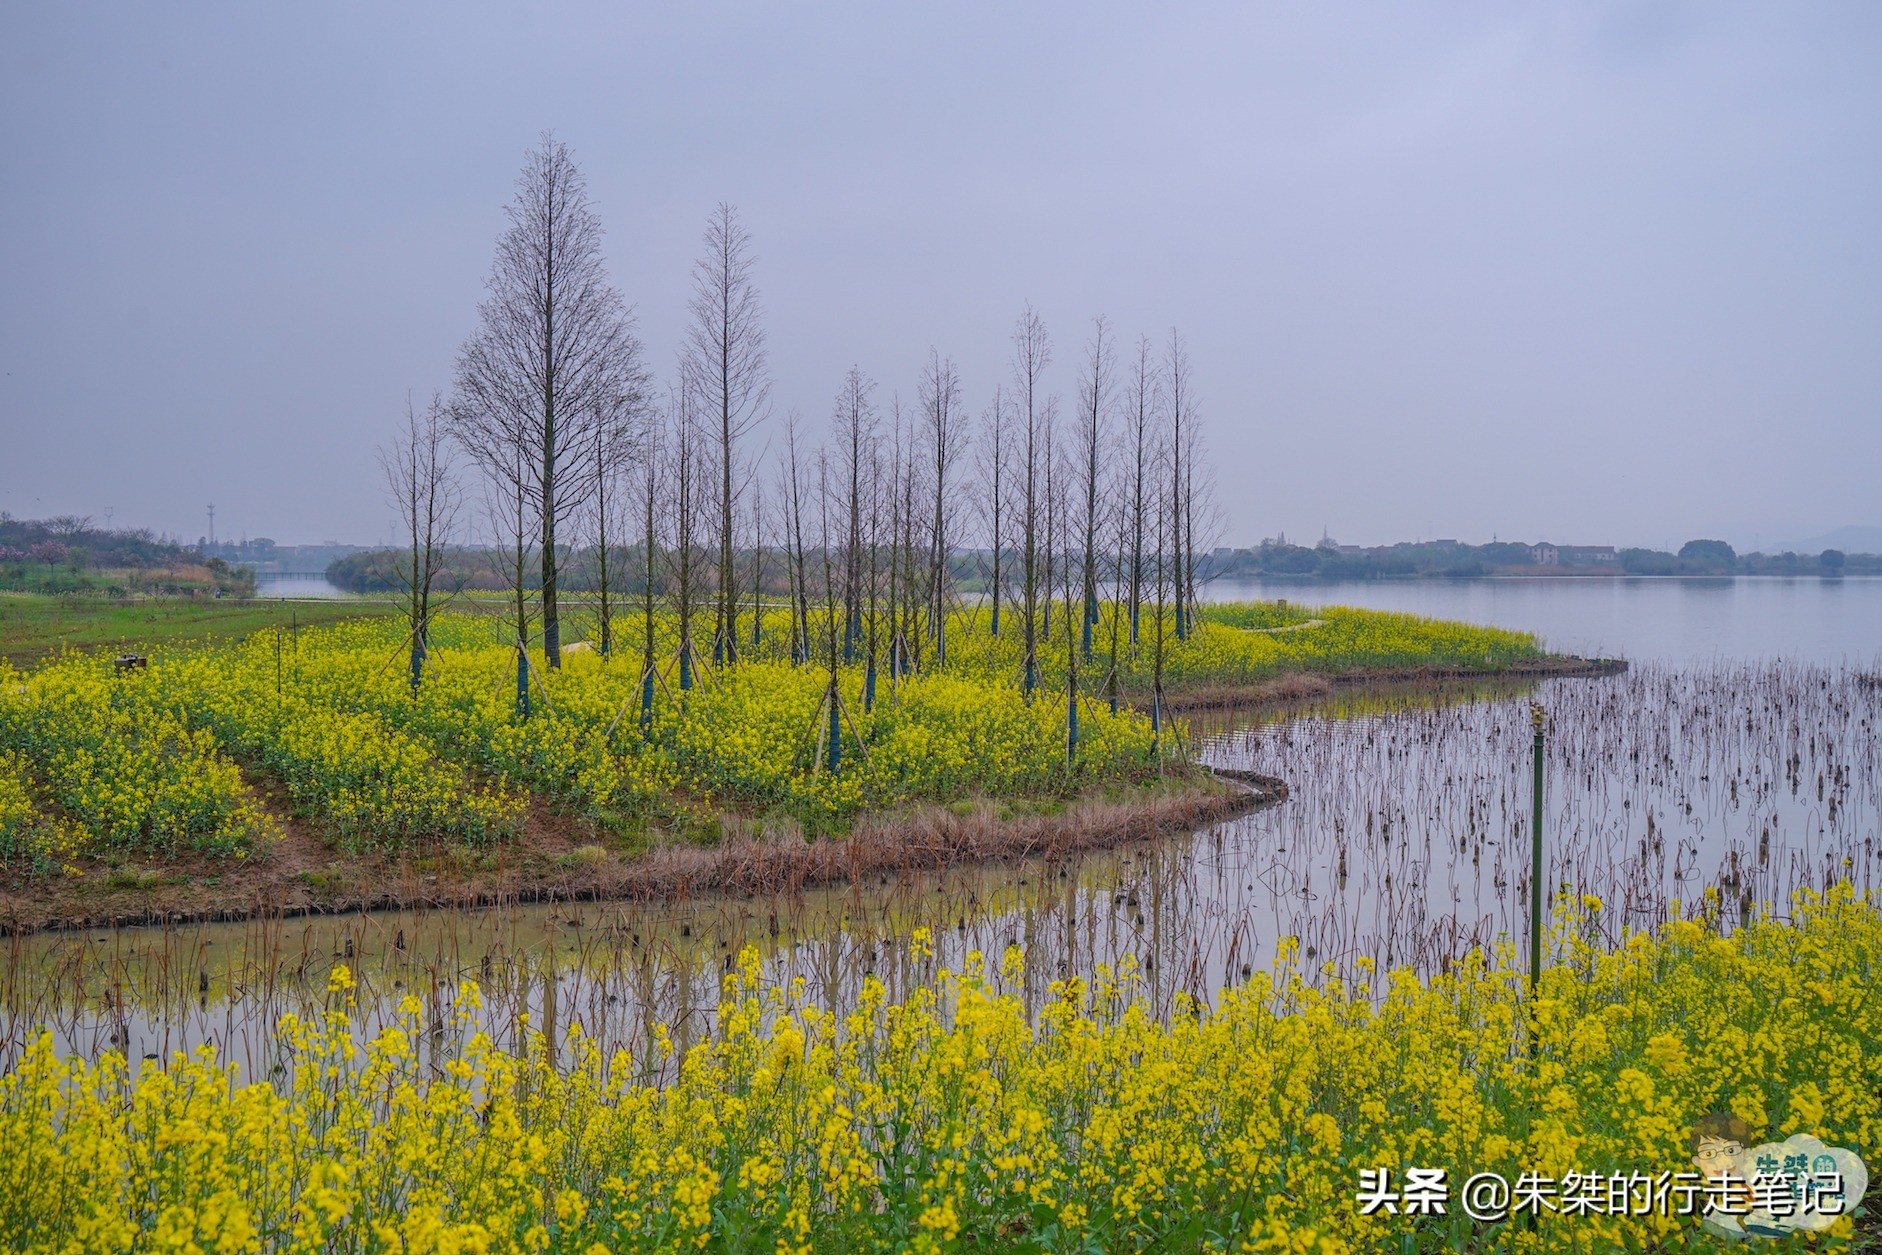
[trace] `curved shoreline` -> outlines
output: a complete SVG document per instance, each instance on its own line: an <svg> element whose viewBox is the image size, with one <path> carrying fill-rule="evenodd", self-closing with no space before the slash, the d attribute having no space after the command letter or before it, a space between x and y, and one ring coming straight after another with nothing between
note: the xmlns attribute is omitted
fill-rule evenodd
<svg viewBox="0 0 1882 1255"><path fill-rule="evenodd" d="M1001 799L975 799L968 810L935 804L897 813L863 817L845 838L813 842L737 835L713 845L671 845L623 858L584 844L571 824L544 817L518 847L492 853L521 861L485 869L449 869L440 858L347 855L328 849L305 829L266 861L246 866L180 860L128 871L132 884L67 883L55 877L11 881L0 895L0 936L55 931L241 922L410 909L469 909L562 902L683 900L691 896L783 894L890 874L1041 857L1050 860L1194 829L1286 801L1289 786L1277 777L1192 764L1171 780L1131 786L1123 797L1106 797L1102 785L1049 812L1001 816ZM1324 674L1293 671L1253 685L1203 688L1165 697L1170 711L1264 710L1311 701L1343 689L1397 685L1442 689L1450 685L1613 675L1627 670L1626 661L1551 655L1530 664L1493 671L1425 667Z"/></svg>
<svg viewBox="0 0 1882 1255"><path fill-rule="evenodd" d="M1137 795L1115 800L1092 794L1073 800L1056 813L999 818L993 802L982 801L965 814L937 805L894 816L864 817L844 839L820 841L735 838L714 846L669 846L623 861L573 868L516 868L467 875L450 885L410 864L357 864L354 883L331 895L308 894L289 870L235 902L212 904L187 901L190 884L138 906L79 911L49 903L36 913L27 904L31 892L0 895L0 935L271 920L411 909L471 909L564 902L683 900L696 896L760 896L861 881L867 877L1033 858L1055 859L1187 831L1282 803L1289 794L1285 781L1258 773L1198 767L1168 785L1140 786Z"/></svg>
<svg viewBox="0 0 1882 1255"><path fill-rule="evenodd" d="M1432 667L1386 668L1330 673L1293 671L1247 685L1210 686L1165 695L1165 707L1174 713L1237 709L1260 710L1330 695L1341 690L1399 685L1441 688L1453 684L1576 678L1599 678L1625 673L1631 664L1625 659L1586 658L1570 655L1550 655L1531 663L1496 670Z"/></svg>

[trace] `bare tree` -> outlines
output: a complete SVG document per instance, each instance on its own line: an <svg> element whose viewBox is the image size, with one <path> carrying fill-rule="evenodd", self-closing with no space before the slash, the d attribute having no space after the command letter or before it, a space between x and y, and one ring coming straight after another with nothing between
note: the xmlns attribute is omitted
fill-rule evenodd
<svg viewBox="0 0 1882 1255"><path fill-rule="evenodd" d="M1163 682L1166 660L1166 600L1169 587L1167 556L1168 534L1173 513L1160 487L1156 493L1155 525L1153 543L1153 579L1154 587L1151 719L1154 749L1159 748L1163 716ZM1169 482L1159 475L1159 485Z"/></svg>
<svg viewBox="0 0 1882 1255"><path fill-rule="evenodd" d="M954 509L951 492L961 453L961 387L953 359L943 359L932 349L919 389L928 477L929 524L926 592L927 626L937 667L946 663L946 616L948 600L950 555L954 542L953 525Z"/></svg>
<svg viewBox="0 0 1882 1255"><path fill-rule="evenodd" d="M864 586L865 543L864 514L868 461L876 437L877 415L871 396L875 384L854 366L847 373L833 404L832 431L837 467L845 494L842 504L844 518L842 579L844 588L842 638L844 661L853 661L862 628L861 594Z"/></svg>
<svg viewBox="0 0 1882 1255"><path fill-rule="evenodd" d="M1057 552L1062 594L1063 641L1066 659L1066 766L1069 773L1076 767L1079 738L1079 665L1082 655L1089 659L1090 619L1086 616L1082 566L1076 559L1085 522L1075 515L1070 498L1083 496L1083 489L1067 472L1075 468L1071 465L1052 466L1056 459L1049 459L1049 480L1055 485L1049 491L1048 549ZM1065 463L1083 463L1083 450L1074 450ZM1048 588L1049 598L1056 591ZM1095 501L1091 508L1095 518Z"/></svg>
<svg viewBox="0 0 1882 1255"><path fill-rule="evenodd" d="M1098 618L1098 536L1100 524L1100 468L1107 415L1112 401L1110 332L1105 317L1095 318L1092 338L1087 347L1086 367L1079 384L1080 404L1076 451L1082 483L1079 526L1082 603L1080 647L1085 662L1092 659L1092 633Z"/></svg>
<svg viewBox="0 0 1882 1255"><path fill-rule="evenodd" d="M897 397L892 404L891 441L887 468L875 466L875 516L886 523L887 540L888 624L891 678L898 680L920 664L920 638L917 608L923 603L917 584L915 556L916 518L916 474L911 455L915 443L912 418L905 417ZM875 562L882 564L880 532L877 534Z"/></svg>
<svg viewBox="0 0 1882 1255"><path fill-rule="evenodd" d="M1054 601L1056 597L1055 572L1059 569L1061 551L1060 540L1066 515L1065 504L1067 477L1064 472L1056 422L1043 425L1043 529L1040 542L1042 620L1041 635L1049 640Z"/></svg>
<svg viewBox="0 0 1882 1255"><path fill-rule="evenodd" d="M866 501L862 513L864 521L863 555L857 569L864 584L855 597L864 607L864 712L873 709L883 637L886 629L892 681L897 674L897 644L900 626L900 600L905 586L895 563L901 534L898 529L900 500L895 491L902 465L903 419L898 397L892 399L891 440L886 466L879 440L872 440L867 451L867 467L863 480ZM884 606L883 536L888 533L890 561L887 576L886 616ZM885 520L885 489L891 516Z"/></svg>
<svg viewBox="0 0 1882 1255"><path fill-rule="evenodd" d="M594 426L623 420L636 409L645 377L632 317L608 279L600 251L601 225L588 203L585 182L566 145L546 134L527 156L486 286L488 297L479 307L480 326L458 351L456 401L451 410L454 435L486 474L522 491L521 507L535 520L540 561L544 651L549 667L560 666L557 527L584 506L597 479L579 466L595 445ZM514 483L518 461L529 464L529 475Z"/></svg>
<svg viewBox="0 0 1882 1255"><path fill-rule="evenodd" d="M761 646L763 625L764 551L764 535L766 518L762 481L755 481L753 487L753 498L750 510L751 566L750 593L752 614L750 644L755 654Z"/></svg>
<svg viewBox="0 0 1882 1255"><path fill-rule="evenodd" d="M840 693L838 684L840 656L838 619L841 601L838 589L841 571L831 560L836 544L831 525L833 490L832 473L827 454L820 452L818 456L819 546L821 556L826 674L823 714L828 717L824 735L825 764L832 772L840 768L841 750Z"/></svg>
<svg viewBox="0 0 1882 1255"><path fill-rule="evenodd" d="M693 269L694 294L683 365L704 422L712 424L718 472L716 526L718 587L715 608L715 655L735 661L737 648L738 594L734 550L737 497L743 486L737 444L763 415L769 386L766 352L749 238L734 207L723 201L716 206L703 237L705 252Z"/></svg>
<svg viewBox="0 0 1882 1255"><path fill-rule="evenodd" d="M678 633L679 683L682 692L692 687L696 660L693 624L700 598L701 562L699 538L704 474L702 433L689 377L682 372L678 393L671 399L666 440L671 519L668 554Z"/></svg>
<svg viewBox="0 0 1882 1255"><path fill-rule="evenodd" d="M1105 687L1111 713L1116 714L1119 707L1119 685L1120 639L1126 623L1135 628L1135 606L1131 603L1133 580L1141 577L1141 541L1132 549L1134 469L1130 464L1120 464L1112 477L1109 516L1110 526L1114 529L1111 544L1115 559L1111 564L1111 610L1108 634L1108 664Z"/></svg>
<svg viewBox="0 0 1882 1255"><path fill-rule="evenodd" d="M801 461L797 415L793 412L787 415L785 459L780 467L781 489L786 520L787 565L793 612L793 641L791 658L794 663L807 663L811 656L809 601L809 577L804 536L804 485Z"/></svg>
<svg viewBox="0 0 1882 1255"><path fill-rule="evenodd" d="M528 649L532 620L528 595L529 565L539 535L531 514L533 467L526 450L519 445L510 447L511 460L507 464L484 460L482 478L484 517L491 541L488 550L498 578L510 596L509 648L514 650L516 675L515 706L517 717L526 718L530 715L530 667Z"/></svg>
<svg viewBox="0 0 1882 1255"><path fill-rule="evenodd" d="M1175 636L1180 642L1189 636L1189 600L1193 587L1193 542L1189 525L1191 513L1189 488L1194 481L1190 458L1194 435L1189 360L1180 333L1171 329L1164 376L1170 408L1171 423L1169 472L1171 489L1169 498L1171 566L1170 592L1174 613Z"/></svg>
<svg viewBox="0 0 1882 1255"><path fill-rule="evenodd" d="M418 696L429 647L432 596L440 574L444 547L455 529L461 500L447 428L447 412L442 396L436 392L422 415L414 409L408 392L405 419L392 444L377 452L390 502L398 512L409 548L394 569L404 590L409 632L409 681L414 699Z"/></svg>
<svg viewBox="0 0 1882 1255"><path fill-rule="evenodd" d="M1155 487L1150 481L1158 407L1160 403L1160 376L1153 359L1151 341L1140 335L1132 368L1125 408L1130 458L1123 510L1127 518L1128 550L1125 590L1129 619L1129 642L1133 649L1139 644L1141 611L1146 583L1145 546L1148 499L1147 492Z"/></svg>
<svg viewBox="0 0 1882 1255"><path fill-rule="evenodd" d="M1021 490L1020 504L1023 654L1023 688L1029 698L1038 683L1038 652L1042 599L1049 602L1050 588L1045 562L1050 556L1042 552L1045 459L1054 413L1054 401L1043 393L1043 374L1051 359L1050 337L1037 313L1027 304L1013 329L1013 380L1019 429Z"/></svg>
<svg viewBox="0 0 1882 1255"><path fill-rule="evenodd" d="M592 425L592 445L585 469L595 479L588 499L595 524L598 628L597 648L603 657L611 657L613 644L610 573L618 571L613 549L627 524L624 509L632 499L622 485L635 454L644 454L644 421L639 411L641 393L638 388L632 396L619 399L636 407L632 413L612 416Z"/></svg>
<svg viewBox="0 0 1882 1255"><path fill-rule="evenodd" d="M905 675L921 667L927 642L925 618L925 554L928 525L924 516L926 471L922 465L914 414L905 420L897 407L896 421L897 438L893 467L881 477L897 498L893 515L901 527L894 550L899 556L899 577L904 591L897 631L901 640Z"/></svg>
<svg viewBox="0 0 1882 1255"><path fill-rule="evenodd" d="M983 437L981 443L980 473L985 484L990 562L989 584L991 605L990 634L996 638L1000 635L1001 605L1006 574L1003 563L1007 521L1003 498L1008 470L1006 463L1009 440L1007 406L1001 389L996 386L993 399L983 417Z"/></svg>
<svg viewBox="0 0 1882 1255"><path fill-rule="evenodd" d="M641 712L640 723L643 739L651 733L653 704L658 666L655 609L657 576L656 564L659 553L659 512L662 478L665 471L664 423L656 421L648 424L642 456L641 490L642 560L641 568L642 662L640 677Z"/></svg>

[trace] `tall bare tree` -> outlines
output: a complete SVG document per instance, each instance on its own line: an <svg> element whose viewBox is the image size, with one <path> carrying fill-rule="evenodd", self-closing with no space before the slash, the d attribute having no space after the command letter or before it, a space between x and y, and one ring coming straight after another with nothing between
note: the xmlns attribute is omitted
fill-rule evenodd
<svg viewBox="0 0 1882 1255"><path fill-rule="evenodd" d="M641 706L640 723L643 738L650 734L658 665L655 610L662 488L662 480L665 469L665 422L656 420L648 423L641 457L640 492L642 562L641 566L642 662L640 677Z"/></svg>
<svg viewBox="0 0 1882 1255"><path fill-rule="evenodd" d="M893 563L899 540L894 509L900 503L894 492L902 467L903 419L898 397L892 400L891 439L886 460L879 440L871 442L866 453L867 465L863 479L865 502L862 512L864 535L861 560L857 566L864 584L855 597L864 607L864 711L873 710L883 638L887 632L892 681L896 673L896 640L900 625L898 616L899 572ZM890 539L886 617L884 611L883 538L886 531ZM885 503L890 517L885 521Z"/></svg>
<svg viewBox="0 0 1882 1255"><path fill-rule="evenodd" d="M1194 583L1192 565L1194 549L1190 528L1191 517L1190 490L1194 479L1190 458L1194 437L1189 359L1179 332L1172 328L1169 339L1164 376L1171 417L1169 480L1171 487L1169 499L1171 564L1170 589L1176 639L1186 640L1190 632L1189 599Z"/></svg>
<svg viewBox="0 0 1882 1255"><path fill-rule="evenodd" d="M691 689L697 662L693 626L700 599L701 570L700 535L705 453L702 424L697 411L690 378L683 372L678 389L670 401L665 443L670 518L668 554L672 596L676 612L678 636L678 680L682 691Z"/></svg>
<svg viewBox="0 0 1882 1255"><path fill-rule="evenodd" d="M1169 482L1159 474L1154 513L1155 523L1152 543L1154 596L1153 621L1151 719L1154 749L1159 750L1163 716L1163 682L1166 660L1166 599L1170 584L1167 557L1168 536L1173 512L1161 486Z"/></svg>
<svg viewBox="0 0 1882 1255"><path fill-rule="evenodd" d="M962 454L961 389L955 363L932 349L919 388L928 484L929 524L926 591L927 625L936 666L946 663L946 618L949 584L950 557L954 541L954 480Z"/></svg>
<svg viewBox="0 0 1882 1255"><path fill-rule="evenodd" d="M558 602L558 526L584 506L596 480L579 465L593 449L595 425L626 420L636 409L645 378L632 317L608 279L600 248L602 228L588 201L585 182L567 146L546 132L526 157L486 286L488 296L479 306L480 326L458 351L456 400L451 410L454 435L487 475L523 492L520 505L534 521L540 560L544 652L550 667L560 666L560 620ZM531 471L522 483L512 483L518 461L527 461Z"/></svg>
<svg viewBox="0 0 1882 1255"><path fill-rule="evenodd" d="M1134 649L1140 640L1140 618L1146 584L1145 549L1148 491L1153 489L1151 460L1155 458L1156 418L1160 401L1160 377L1149 338L1140 335L1131 369L1126 412L1130 460L1124 509L1128 520L1128 570L1125 588L1129 619L1129 643Z"/></svg>
<svg viewBox="0 0 1882 1255"><path fill-rule="evenodd" d="M506 464L482 458L483 516L490 540L487 550L497 577L509 595L511 619L507 626L506 648L513 649L515 661L515 710L518 717L527 718L531 709L528 647L533 619L529 598L529 569L539 534L531 510L534 470L526 449L519 445L510 447L510 461Z"/></svg>
<svg viewBox="0 0 1882 1255"><path fill-rule="evenodd" d="M1007 405L1001 388L996 386L992 402L983 416L983 435L980 447L980 473L984 483L990 554L989 586L991 606L990 634L998 638L1001 626L1001 606L1006 576L1004 563L1007 520L1003 495L1009 470L1007 462L1009 438Z"/></svg>
<svg viewBox="0 0 1882 1255"><path fill-rule="evenodd" d="M853 661L862 628L862 594L867 550L864 513L870 457L876 437L877 415L872 398L874 383L854 366L847 373L834 401L832 421L832 440L843 492L843 611L842 640L844 661Z"/></svg>
<svg viewBox="0 0 1882 1255"><path fill-rule="evenodd" d="M409 631L409 676L413 697L417 697L429 648L433 595L441 573L443 551L456 527L462 498L447 430L447 412L442 396L436 392L422 415L414 409L408 393L405 421L391 444L378 450L389 499L398 513L409 545L394 571L404 590Z"/></svg>
<svg viewBox="0 0 1882 1255"><path fill-rule="evenodd" d="M876 466L877 500L886 502L876 512L887 520L887 575L889 583L889 627L892 677L906 676L921 665L924 636L921 610L925 603L926 582L923 576L925 546L918 546L918 537L925 541L928 530L920 516L925 478L918 464L918 416L912 412L905 415L897 397L892 405L891 440L887 467ZM881 559L881 540L877 541L878 563Z"/></svg>
<svg viewBox="0 0 1882 1255"><path fill-rule="evenodd" d="M783 501L789 582L792 604L793 642L791 656L793 663L808 663L811 658L809 599L809 574L804 536L804 471L800 455L798 416L793 412L787 415L784 461L779 468L781 495Z"/></svg>
<svg viewBox="0 0 1882 1255"><path fill-rule="evenodd" d="M737 499L744 486L738 443L763 416L770 382L749 236L733 206L721 201L709 219L703 238L705 251L693 270L694 293L683 364L704 423L711 424L717 464L715 654L734 661L737 653L738 578L734 558Z"/></svg>
<svg viewBox="0 0 1882 1255"><path fill-rule="evenodd" d="M1080 647L1084 661L1092 660L1092 634L1098 618L1098 542L1101 519L1100 474L1106 423L1112 400L1112 356L1109 327L1104 316L1095 319L1092 338L1087 346L1086 367L1079 384L1079 416L1075 455L1079 464L1079 532L1082 600Z"/></svg>
<svg viewBox="0 0 1882 1255"><path fill-rule="evenodd" d="M631 507L631 493L626 483L633 458L646 455L645 417L639 412L641 390L638 386L633 394L619 399L636 407L632 414L617 415L593 425L591 447L585 469L595 480L588 499L595 526L595 556L597 587L597 647L602 657L612 656L613 644L611 592L618 587L618 580L611 585L611 575L618 575L619 568L614 549L627 525L625 510Z"/></svg>
<svg viewBox="0 0 1882 1255"><path fill-rule="evenodd" d="M751 615L750 644L754 653L759 650L762 640L764 611L763 600L765 569L765 553L764 542L766 519L762 480L756 480L753 485L753 498L749 513L751 547L750 556L750 581Z"/></svg>
<svg viewBox="0 0 1882 1255"><path fill-rule="evenodd" d="M1044 546L1045 468L1055 402L1044 393L1044 373L1051 360L1050 337L1037 313L1028 303L1017 320L1012 337L1013 353L1012 365L1020 460L1021 598L1023 642L1023 689L1029 697L1037 686L1040 613L1050 594L1049 554Z"/></svg>

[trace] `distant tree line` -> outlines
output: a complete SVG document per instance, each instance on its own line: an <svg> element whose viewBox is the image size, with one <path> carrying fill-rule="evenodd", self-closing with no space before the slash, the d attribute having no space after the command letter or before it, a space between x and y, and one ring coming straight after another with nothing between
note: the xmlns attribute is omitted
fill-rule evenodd
<svg viewBox="0 0 1882 1255"><path fill-rule="evenodd" d="M428 622L443 591L474 586L505 591L516 653L516 704L528 713L530 649L556 668L565 644L563 594L576 587L588 593L603 655L633 648L647 674L672 663L683 689L702 667L733 662L767 630L762 608L787 609L788 656L809 666L863 665L871 692L879 669L893 677L946 657L949 616L965 608L990 632L1020 641L1022 687L1037 690L1046 642L1069 645L1074 669L1121 645L1099 640L1101 600L1124 604L1121 648L1162 650L1164 632L1187 636L1214 513L1195 385L1186 345L1177 331L1120 346L1106 318L1093 320L1062 402L1052 336L1030 305L1014 321L1006 377L984 382L977 414L954 359L931 349L907 393L884 390L858 365L836 380L826 440L813 441L799 412L775 413L752 239L732 205L717 205L705 228L678 361L660 377L646 362L632 309L610 282L600 252L601 228L567 146L547 135L526 157L472 334L460 348L453 386L407 414L381 460L406 541L396 549L339 559L328 571L344 587L395 590L409 601L413 684L421 683ZM615 640L614 619L625 608L646 626L660 609L678 626L674 657L659 659L650 625L636 643Z"/></svg>
<svg viewBox="0 0 1882 1255"><path fill-rule="evenodd" d="M42 520L21 519L0 511L0 563L32 561L52 566L69 565L75 569L96 568L132 568L162 566L183 554L181 547L161 541L150 529L116 529L97 526L90 516L62 515Z"/></svg>
<svg viewBox="0 0 1882 1255"><path fill-rule="evenodd" d="M0 510L0 589L54 593L131 593L176 594L217 593L244 596L253 591L253 572L212 558L205 564L200 553L161 539L152 530L100 528L90 516L63 515L41 520L20 519Z"/></svg>
<svg viewBox="0 0 1882 1255"><path fill-rule="evenodd" d="M1407 542L1371 547L1342 546L1326 540L1312 547L1289 544L1283 538L1247 549L1217 549L1197 560L1204 579L1269 576L1357 579L1420 577L1467 577L1525 573L1597 573L1698 576L1746 574L1804 574L1882 573L1882 555L1847 555L1833 548L1814 555L1753 553L1740 555L1725 541L1702 539L1687 542L1676 553L1643 548L1559 547L1546 559L1544 547L1511 541L1474 545L1453 541Z"/></svg>

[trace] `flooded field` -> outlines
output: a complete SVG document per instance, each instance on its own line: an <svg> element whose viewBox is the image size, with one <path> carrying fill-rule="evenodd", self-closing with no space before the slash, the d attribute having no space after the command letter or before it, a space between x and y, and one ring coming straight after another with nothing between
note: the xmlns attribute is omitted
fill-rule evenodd
<svg viewBox="0 0 1882 1255"><path fill-rule="evenodd" d="M43 935L4 941L5 1005L0 1007L0 1067L43 1025L64 1050L94 1056L116 1047L135 1060L211 1042L253 1077L282 1066L277 1017L322 1006L331 967L345 962L359 978L359 1031L370 1031L415 996L442 1037L464 980L482 987L481 1022L503 1047L540 1028L554 1045L575 1024L604 1047L646 1061L657 1024L683 1042L710 1027L720 980L746 945L759 949L769 982L801 981L810 1000L840 1010L872 973L898 995L943 969L979 965L1034 1006L1057 978L1134 964L1151 1008L1166 1016L1272 966L1282 937L1298 938L1297 965L1311 980L1347 976L1363 965L1439 971L1472 949L1526 937L1532 698L1546 709L1546 887L1601 904L1586 923L1608 940L1682 912L1718 911L1729 923L1768 903L1781 915L1795 890L1848 878L1861 890L1876 882L1882 790L1877 744L1882 678L1854 668L1760 663L1687 667L1645 665L1619 677L1419 692L1362 689L1257 720L1218 713L1192 720L1196 754L1207 763L1282 776L1293 790L1284 805L1186 835L1057 863L1041 861L899 877L793 897L397 913ZM1001 965L1015 947L1024 970ZM933 951L909 943L924 928Z"/></svg>

